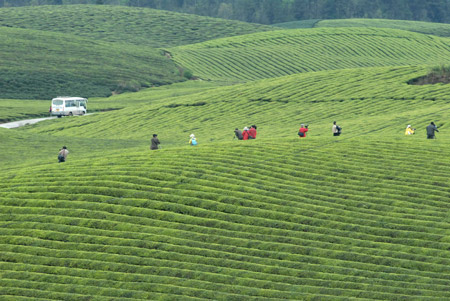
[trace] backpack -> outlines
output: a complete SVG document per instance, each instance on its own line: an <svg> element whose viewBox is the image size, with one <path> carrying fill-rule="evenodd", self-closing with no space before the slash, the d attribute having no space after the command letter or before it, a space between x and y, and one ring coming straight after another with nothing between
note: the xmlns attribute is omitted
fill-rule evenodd
<svg viewBox="0 0 450 301"><path fill-rule="evenodd" d="M193 138L191 142L191 143L193 146L197 145L197 142L195 138Z"/></svg>
<svg viewBox="0 0 450 301"><path fill-rule="evenodd" d="M298 134L300 137L304 137L305 135L305 133L300 131L299 130Z"/></svg>

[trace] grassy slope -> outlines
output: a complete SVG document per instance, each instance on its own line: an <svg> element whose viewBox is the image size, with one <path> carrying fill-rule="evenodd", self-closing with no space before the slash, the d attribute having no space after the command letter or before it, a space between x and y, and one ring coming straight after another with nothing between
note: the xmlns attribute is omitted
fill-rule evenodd
<svg viewBox="0 0 450 301"><path fill-rule="evenodd" d="M450 24L415 21L379 19L337 19L335 20L312 20L298 21L275 24L273 26L287 29L321 27L371 27L386 28L406 30L414 32L439 36L444 37L450 37Z"/></svg>
<svg viewBox="0 0 450 301"><path fill-rule="evenodd" d="M260 25L236 21L205 17L144 8L135 8L119 6L95 5L71 5L67 6L46 6L11 8L0 8L0 26L5 26L66 33L102 41L123 43L160 48L161 47L170 47L201 42L212 39L264 31L271 31L275 29L270 26Z"/></svg>
<svg viewBox="0 0 450 301"><path fill-rule="evenodd" d="M2 173L0 184L2 249L0 266L3 271L0 289L1 294L72 300L89 297L148 299L159 297L240 300L319 297L332 300L350 298L391 300L419 298L429 300L448 299L450 264L447 215L450 190L448 185L450 145L448 140L394 139L371 135L330 144L332 137L271 143L266 140L243 143L225 143L200 147L196 149L180 148L152 152L135 151L89 159L72 158L64 165L50 164ZM249 158L243 165L243 153ZM430 158L424 165L423 155ZM406 161L405 148L410 152Z"/></svg>
<svg viewBox="0 0 450 301"><path fill-rule="evenodd" d="M387 67L312 73L267 80L234 87L224 87L148 105L79 118L66 118L14 131L16 139L29 137L41 138L40 148L31 148L33 141L0 146L4 161L18 160L18 153L28 154L22 163L8 166L0 176L1 243L1 294L70 300L90 297L147 299L156 298L229 299L301 298L316 297L333 300L349 298L393 300L419 298L433 300L449 298L450 270L448 209L450 164L450 137L446 131L450 110L449 87L445 85L407 86L406 80L427 73L424 67ZM230 141L233 126L258 123L259 135L256 141ZM67 144L72 151L66 164L54 163L58 142ZM442 128L437 140L425 140L424 128L431 118ZM160 132L163 150L148 152L148 138L153 130ZM303 121L310 122L311 130L306 140L295 137L298 124ZM198 127L199 148L187 147L187 137L193 127ZM344 127L344 135L338 138L331 137L331 122L335 118ZM405 137L403 132L407 122L419 129L417 136ZM196 107L188 106L202 101L208 104ZM12 135L12 131L0 130L0 135ZM80 134L88 138L81 142Z"/></svg>
<svg viewBox="0 0 450 301"><path fill-rule="evenodd" d="M65 34L0 27L0 58L2 62L0 69L2 76L0 80L1 98L44 99L52 98L57 95L103 96L110 95L113 90L140 88L140 86L147 86L172 83L181 80L179 73L172 61L168 59L158 50L151 48L126 45L120 45L81 38Z"/></svg>
<svg viewBox="0 0 450 301"><path fill-rule="evenodd" d="M308 30L286 30L220 39L192 45L177 47L170 50L175 61L179 64L190 69L201 78L222 81L247 81L304 72L374 66L436 64L450 62L450 39L424 35L401 30L370 28L321 28Z"/></svg>

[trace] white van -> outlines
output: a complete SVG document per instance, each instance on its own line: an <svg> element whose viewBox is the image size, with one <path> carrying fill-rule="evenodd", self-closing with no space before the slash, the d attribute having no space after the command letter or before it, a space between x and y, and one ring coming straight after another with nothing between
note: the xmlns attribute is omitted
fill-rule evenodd
<svg viewBox="0 0 450 301"><path fill-rule="evenodd" d="M51 110L51 114L59 117L64 116L82 115L86 114L87 110L87 99L79 97L65 97L59 96L53 99L52 98Z"/></svg>

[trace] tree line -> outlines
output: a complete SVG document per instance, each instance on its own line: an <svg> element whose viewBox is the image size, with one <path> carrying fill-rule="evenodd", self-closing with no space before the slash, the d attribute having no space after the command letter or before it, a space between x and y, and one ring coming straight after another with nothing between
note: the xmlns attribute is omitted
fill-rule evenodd
<svg viewBox="0 0 450 301"><path fill-rule="evenodd" d="M80 4L115 5L120 5L138 7L146 7L227 19L231 19L262 24L273 24L300 20L317 19L369 18L379 18L409 20L450 23L450 0L316 0L0 0L0 7L26 6L33 5L57 5Z"/></svg>

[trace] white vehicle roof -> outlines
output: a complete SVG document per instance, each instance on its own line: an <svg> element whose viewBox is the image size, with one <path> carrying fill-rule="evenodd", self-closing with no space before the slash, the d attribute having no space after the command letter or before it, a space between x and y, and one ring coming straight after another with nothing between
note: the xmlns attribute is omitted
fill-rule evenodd
<svg viewBox="0 0 450 301"><path fill-rule="evenodd" d="M87 99L82 97L78 97L62 96L58 96L58 97L51 99L54 100L86 100L87 102Z"/></svg>

